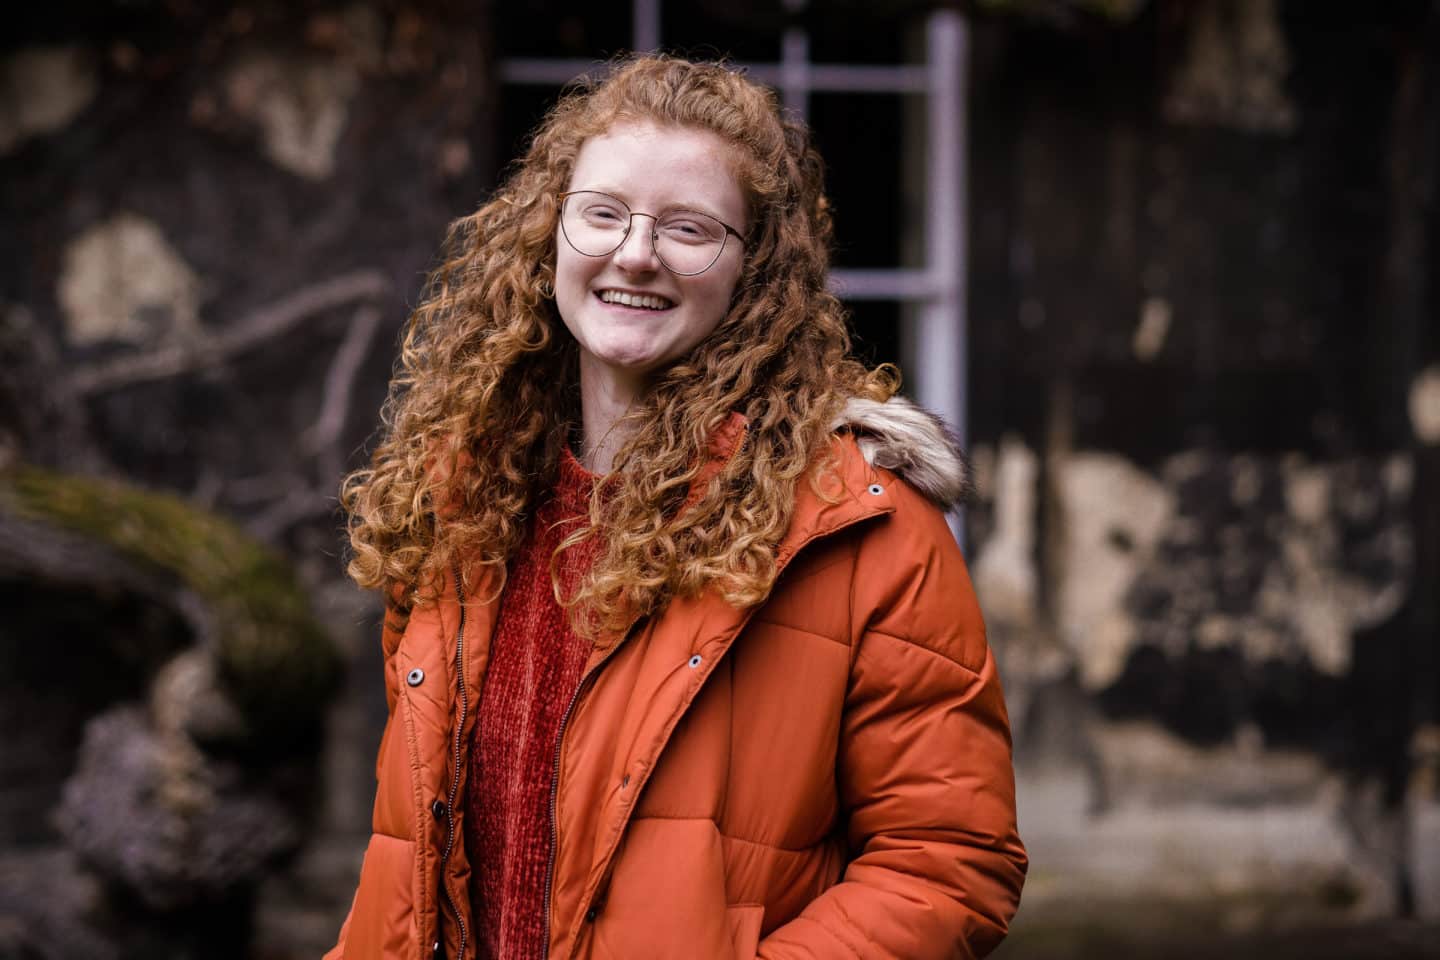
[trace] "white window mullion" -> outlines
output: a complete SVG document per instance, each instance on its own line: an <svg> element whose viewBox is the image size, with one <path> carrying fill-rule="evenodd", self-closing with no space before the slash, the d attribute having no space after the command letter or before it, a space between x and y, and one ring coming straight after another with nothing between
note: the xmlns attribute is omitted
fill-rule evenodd
<svg viewBox="0 0 1440 960"><path fill-rule="evenodd" d="M851 300L923 301L931 299L935 294L935 279L930 270L886 268L869 269L857 268L834 268L829 272L830 290L842 299Z"/></svg>
<svg viewBox="0 0 1440 960"><path fill-rule="evenodd" d="M787 26L782 35L782 52L778 83L784 105L802 122L808 119L809 96L812 89L810 82L810 46L808 33L802 26ZM783 6L787 13L793 15L803 11L808 0L784 0Z"/></svg>
<svg viewBox="0 0 1440 960"><path fill-rule="evenodd" d="M828 64L808 64L794 74L802 79L793 86L808 93L926 94L929 88L929 72L925 66L895 66ZM576 58L504 58L498 66L502 84L528 86L562 86L582 76L605 69L605 61ZM752 79L784 91L785 71L783 64L736 62Z"/></svg>
<svg viewBox="0 0 1440 960"><path fill-rule="evenodd" d="M967 288L965 135L967 105L965 84L968 37L965 21L957 11L942 10L932 14L927 25L927 66L932 76L927 105L927 166L926 267L932 282L932 294L918 310L918 326L914 336L917 398L948 421L963 447L967 440L966 371L967 367L966 292ZM963 544L963 516L957 511L951 518L952 529Z"/></svg>
<svg viewBox="0 0 1440 960"><path fill-rule="evenodd" d="M661 37L661 19L660 0L632 0L632 50L639 52L655 52L660 49Z"/></svg>

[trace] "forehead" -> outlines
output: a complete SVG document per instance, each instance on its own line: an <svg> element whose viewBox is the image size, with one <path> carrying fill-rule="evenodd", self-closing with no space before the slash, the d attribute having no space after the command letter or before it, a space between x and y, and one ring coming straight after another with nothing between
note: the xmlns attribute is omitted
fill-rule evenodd
<svg viewBox="0 0 1440 960"><path fill-rule="evenodd" d="M612 193L633 206L690 204L713 210L719 215L740 218L745 210L744 192L735 173L735 149L713 132L689 127L661 126L643 121L622 121L585 141L578 153L568 189L593 189Z"/></svg>

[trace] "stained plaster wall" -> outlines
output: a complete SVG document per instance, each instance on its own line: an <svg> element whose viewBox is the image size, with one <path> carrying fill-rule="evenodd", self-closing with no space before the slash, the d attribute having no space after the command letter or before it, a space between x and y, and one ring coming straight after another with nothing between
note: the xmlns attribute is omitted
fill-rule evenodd
<svg viewBox="0 0 1440 960"><path fill-rule="evenodd" d="M1024 951L1025 931L1062 916L1162 923L1175 912L1207 916L1214 931L1401 915L1440 918L1440 698L1437 537L1440 327L1434 320L1436 122L1440 85L1436 19L1427 5L1358 6L1214 2L1151 5L1126 26L1086 33L993 20L976 28L973 94L971 429L981 502L970 513L971 556L979 595L1004 668L1020 773L1022 828L1035 859L1014 949ZM1094 909L1124 901L1125 914Z"/></svg>

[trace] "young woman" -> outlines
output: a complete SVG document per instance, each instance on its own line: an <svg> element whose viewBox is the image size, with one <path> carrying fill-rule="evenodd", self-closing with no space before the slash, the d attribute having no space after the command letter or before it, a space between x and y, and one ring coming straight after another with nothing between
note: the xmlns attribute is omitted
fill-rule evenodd
<svg viewBox="0 0 1440 960"><path fill-rule="evenodd" d="M410 322L373 466L346 481L355 580L389 597L383 641L390 715L380 747L374 825L352 910L331 958L902 958L983 956L999 942L1016 907L1027 861L1016 832L1009 735L999 681L963 562L942 515L966 484L961 459L938 423L894 394L893 369L867 370L850 358L842 308L825 288L831 226L819 162L802 127L782 117L771 93L724 67L649 56L624 63L604 83L568 95L542 123L523 162L491 201L453 227L445 262Z"/></svg>

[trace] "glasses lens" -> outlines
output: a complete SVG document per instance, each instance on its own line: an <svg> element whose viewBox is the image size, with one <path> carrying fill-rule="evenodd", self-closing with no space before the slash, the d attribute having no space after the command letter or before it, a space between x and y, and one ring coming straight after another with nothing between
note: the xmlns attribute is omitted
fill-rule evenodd
<svg viewBox="0 0 1440 960"><path fill-rule="evenodd" d="M592 192L577 192L566 197L562 206L561 225L567 241L581 254L597 257L611 253L623 242L630 222L630 211L620 200L604 194Z"/></svg>
<svg viewBox="0 0 1440 960"><path fill-rule="evenodd" d="M727 230L719 221L707 215L691 211L675 211L664 216L656 225L656 252L665 265L675 273L684 275L702 273L716 261L725 242Z"/></svg>

